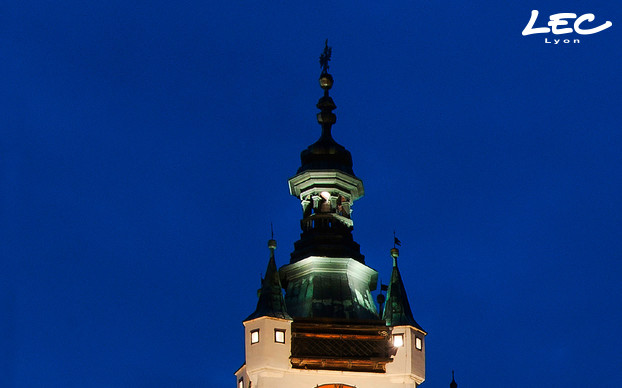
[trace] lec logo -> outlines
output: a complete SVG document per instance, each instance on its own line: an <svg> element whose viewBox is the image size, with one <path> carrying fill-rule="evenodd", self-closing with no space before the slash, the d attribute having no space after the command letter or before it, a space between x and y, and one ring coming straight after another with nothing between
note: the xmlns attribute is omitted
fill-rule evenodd
<svg viewBox="0 0 622 388"><path fill-rule="evenodd" d="M586 22L593 22L596 16L590 12L578 17L573 13L559 13L551 15L549 17L548 27L542 27L534 28L539 13L538 10L532 10L530 19L527 25L522 32L523 36L535 34L547 33L551 32L556 35L572 33L573 29L569 27L559 28L561 26L565 26L569 24L567 19L576 19L573 26L576 33L582 35L591 35L602 31L612 26L612 21L607 21L599 26L585 29L581 25Z"/></svg>

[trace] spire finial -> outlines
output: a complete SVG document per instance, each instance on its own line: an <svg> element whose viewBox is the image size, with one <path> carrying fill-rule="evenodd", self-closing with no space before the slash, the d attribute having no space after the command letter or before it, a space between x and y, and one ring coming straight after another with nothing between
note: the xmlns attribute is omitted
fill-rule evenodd
<svg viewBox="0 0 622 388"><path fill-rule="evenodd" d="M450 388L457 388L457 383L455 381L454 374L454 370L452 370L452 382L450 384Z"/></svg>
<svg viewBox="0 0 622 388"><path fill-rule="evenodd" d="M330 61L332 52L332 47L328 47L328 39L326 39L325 43L325 47L323 52L320 56L319 60L322 70L321 75L328 74L329 65L328 62Z"/></svg>
<svg viewBox="0 0 622 388"><path fill-rule="evenodd" d="M322 111L316 115L318 122L322 127L322 138L331 139L332 141L331 131L331 127L336 121L336 116L332 111L337 108L332 99L329 95L329 91L333 84L333 77L328 72L328 63L333 49L327 45L328 38L325 43L325 47L320 59L320 64L322 67L322 72L319 79L320 85L324 91L324 95L318 102L317 107Z"/></svg>
<svg viewBox="0 0 622 388"><path fill-rule="evenodd" d="M274 250L276 249L277 243L276 245L276 240L274 240L274 236L273 225L271 221L271 238L268 242L268 246L271 252L272 257L274 254Z"/></svg>
<svg viewBox="0 0 622 388"><path fill-rule="evenodd" d="M324 91L324 96L328 98L328 91L332 86L334 82L332 76L328 72L329 67L328 62L330 61L332 52L332 47L328 47L328 39L326 39L324 51L321 55L319 60L322 70L319 81L320 81L320 85ZM335 108L332 102L333 107L331 110Z"/></svg>
<svg viewBox="0 0 622 388"><path fill-rule="evenodd" d="M395 246L401 246L401 242L396 236L395 229L393 233L394 237L394 245L392 249L390 251L391 255L393 258L393 266L396 267L397 265L397 259L399 256L399 249Z"/></svg>

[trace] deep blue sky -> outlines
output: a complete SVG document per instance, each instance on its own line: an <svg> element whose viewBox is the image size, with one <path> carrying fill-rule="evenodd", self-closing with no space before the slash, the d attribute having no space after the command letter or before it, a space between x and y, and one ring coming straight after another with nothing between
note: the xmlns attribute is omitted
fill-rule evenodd
<svg viewBox="0 0 622 388"><path fill-rule="evenodd" d="M4 2L0 7L0 376L2 387L234 387L233 372L244 362L242 320L254 309L260 276L267 263L271 220L274 224L278 266L286 263L299 232L300 204L288 194L287 181L300 165L299 152L319 137L315 104L320 95L318 58L326 37L333 47L334 100L338 106L334 137L353 153L355 173L365 181L366 195L354 205L355 236L368 263L388 281L393 229L402 241L401 269L417 321L427 330L427 388L446 387L454 368L460 387L610 387L622 384L622 94L621 49L622 5L617 1L454 1L364 2L292 2L186 1L19 1ZM545 35L520 36L533 8L540 10L539 27L555 12L595 13L595 26L609 19L614 26L596 35L580 36L580 45L545 45Z"/></svg>

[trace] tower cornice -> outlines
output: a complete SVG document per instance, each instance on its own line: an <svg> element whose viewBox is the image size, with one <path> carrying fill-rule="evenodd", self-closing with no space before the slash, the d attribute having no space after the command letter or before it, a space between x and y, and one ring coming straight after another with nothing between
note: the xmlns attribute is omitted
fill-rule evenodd
<svg viewBox="0 0 622 388"><path fill-rule="evenodd" d="M301 199L307 195L318 194L325 191L328 192L335 191L353 201L361 198L364 194L363 181L356 177L338 170L309 170L300 173L289 179L288 181L291 194Z"/></svg>

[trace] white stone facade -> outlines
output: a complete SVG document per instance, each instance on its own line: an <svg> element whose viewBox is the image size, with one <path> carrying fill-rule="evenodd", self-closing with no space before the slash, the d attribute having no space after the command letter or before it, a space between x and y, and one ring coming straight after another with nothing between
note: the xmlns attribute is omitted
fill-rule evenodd
<svg viewBox="0 0 622 388"><path fill-rule="evenodd" d="M291 332L291 321L282 319L267 317L263 317L244 322L245 332L245 345L246 363L235 373L237 388L313 388L327 384L341 384L358 388L415 388L425 380L425 334L410 326L397 326L393 328L393 335L403 335L403 346L398 347L392 363L387 364L386 373L296 369L292 368L290 362ZM284 344L275 341L275 330L285 330ZM251 344L251 333L258 330L258 342ZM416 348L417 343L416 337L421 339L421 350Z"/></svg>

